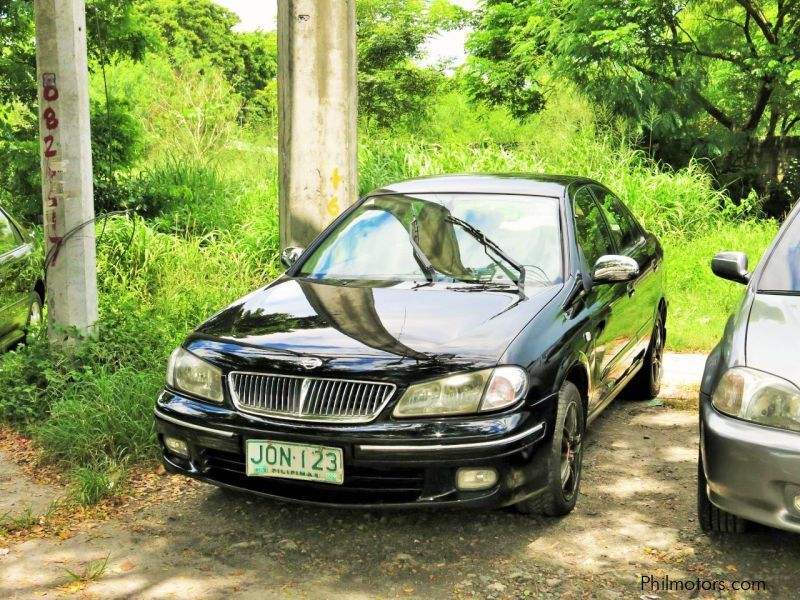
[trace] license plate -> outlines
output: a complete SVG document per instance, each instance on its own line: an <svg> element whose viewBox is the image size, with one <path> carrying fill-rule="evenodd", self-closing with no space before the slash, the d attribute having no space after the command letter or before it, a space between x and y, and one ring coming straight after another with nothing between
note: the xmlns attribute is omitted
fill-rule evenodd
<svg viewBox="0 0 800 600"><path fill-rule="evenodd" d="M246 453L247 475L258 477L273 477L321 482L341 485L344 479L343 453L340 448L262 440L246 440Z"/></svg>

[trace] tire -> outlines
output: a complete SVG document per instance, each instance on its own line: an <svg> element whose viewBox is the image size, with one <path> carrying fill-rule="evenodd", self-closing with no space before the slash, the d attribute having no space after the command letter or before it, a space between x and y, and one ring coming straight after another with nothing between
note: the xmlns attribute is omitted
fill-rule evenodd
<svg viewBox="0 0 800 600"><path fill-rule="evenodd" d="M571 512L575 507L580 488L583 454L583 437L585 429L585 419L582 398L576 386L567 380L559 391L553 438L547 461L547 486L542 492L515 505L516 510L524 514L542 514L550 516L562 516Z"/></svg>
<svg viewBox="0 0 800 600"><path fill-rule="evenodd" d="M647 352L641 369L631 381L626 392L627 398L639 400L649 400L657 397L660 393L663 374L663 356L666 337L666 330L664 326L664 316L659 312L653 330Z"/></svg>
<svg viewBox="0 0 800 600"><path fill-rule="evenodd" d="M703 531L709 533L742 533L746 531L748 522L744 519L721 509L713 505L708 498L707 487L707 481L705 476L701 457L698 455L697 500L697 508L700 526Z"/></svg>

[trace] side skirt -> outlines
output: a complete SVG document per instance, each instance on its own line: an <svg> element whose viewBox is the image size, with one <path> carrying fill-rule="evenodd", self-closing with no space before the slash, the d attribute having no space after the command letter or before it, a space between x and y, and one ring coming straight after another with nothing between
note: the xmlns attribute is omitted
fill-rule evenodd
<svg viewBox="0 0 800 600"><path fill-rule="evenodd" d="M587 426L593 422L600 414L625 388L630 381L636 376L643 366L644 361L644 357L640 357L631 368L626 376L619 381L610 392L594 409L588 416L586 422Z"/></svg>

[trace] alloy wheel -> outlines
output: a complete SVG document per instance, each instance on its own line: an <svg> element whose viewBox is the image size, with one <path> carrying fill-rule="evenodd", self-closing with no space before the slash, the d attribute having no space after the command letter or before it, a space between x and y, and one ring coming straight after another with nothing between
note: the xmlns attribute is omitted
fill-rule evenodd
<svg viewBox="0 0 800 600"><path fill-rule="evenodd" d="M660 322L656 326L654 333L653 346L653 350L651 362L652 378L653 383L657 385L660 383L663 373L663 363L664 343L663 328Z"/></svg>
<svg viewBox="0 0 800 600"><path fill-rule="evenodd" d="M573 401L567 408L563 426L561 456L561 466L560 470L562 491L565 499L570 500L576 491L579 479L581 460L582 442L576 405Z"/></svg>

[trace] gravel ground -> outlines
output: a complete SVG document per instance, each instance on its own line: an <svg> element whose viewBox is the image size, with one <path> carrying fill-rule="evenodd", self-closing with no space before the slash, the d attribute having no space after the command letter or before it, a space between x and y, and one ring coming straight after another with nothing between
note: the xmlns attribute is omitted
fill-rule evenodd
<svg viewBox="0 0 800 600"><path fill-rule="evenodd" d="M739 536L708 537L700 532L695 514L697 435L697 413L644 402L617 401L593 424L588 435L582 491L575 513L563 519L531 518L506 510L489 512L437 511L391 513L335 510L294 506L245 496L230 496L210 486L195 485L168 501L103 523L87 524L65 541L52 536L4 546L0 538L0 597L179 598L286 598L671 598L729 596L734 582L764 581L768 592L733 593L737 597L793 597L800 565L800 537L764 528ZM657 582L721 582L726 592L663 591L642 583L642 576Z"/></svg>

